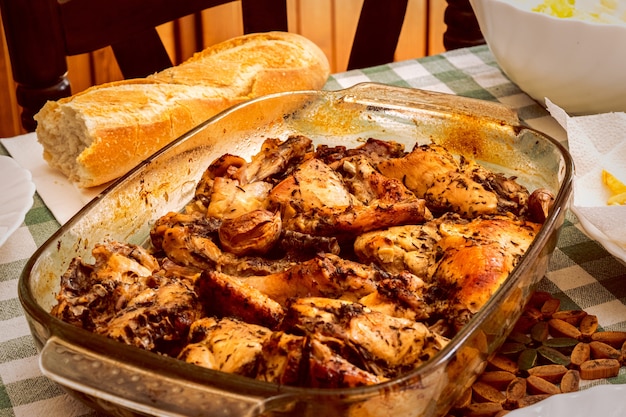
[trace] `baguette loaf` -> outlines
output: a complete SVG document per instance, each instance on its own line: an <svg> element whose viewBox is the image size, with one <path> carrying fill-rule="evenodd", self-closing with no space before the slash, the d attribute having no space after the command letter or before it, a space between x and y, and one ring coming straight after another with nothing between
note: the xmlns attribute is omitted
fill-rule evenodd
<svg viewBox="0 0 626 417"><path fill-rule="evenodd" d="M38 140L44 148L43 156L50 166L57 168L79 187L90 187L103 184L123 175L147 157L206 119L237 103L269 93L322 88L329 75L329 65L326 56L313 42L297 34L282 32L268 32L237 37L205 49L179 65L141 79L131 79L99 85L64 99L47 102L36 116Z"/></svg>

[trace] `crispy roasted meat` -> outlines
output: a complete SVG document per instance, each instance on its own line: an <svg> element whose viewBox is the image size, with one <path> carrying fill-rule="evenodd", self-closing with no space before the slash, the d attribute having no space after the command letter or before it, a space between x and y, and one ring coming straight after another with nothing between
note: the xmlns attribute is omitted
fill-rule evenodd
<svg viewBox="0 0 626 417"><path fill-rule="evenodd" d="M357 148L313 146L311 139L297 135L286 140L268 139L249 162L236 155L224 155L209 166L197 186L195 197L180 213L167 213L151 227L151 249L115 242L105 242L94 247L92 265L75 258L64 275L52 314L70 323L124 343L174 357L199 366L279 384L323 388L347 388L380 383L416 368L437 354L502 285L526 251L549 213L554 197L544 188L530 193L513 178L502 176L436 145L421 145L406 153L399 143L370 139Z"/></svg>
<svg viewBox="0 0 626 417"><path fill-rule="evenodd" d="M358 303L337 299L312 297L296 299L290 306L281 327L293 333L307 335L327 345L345 358L378 377L387 378L393 377L416 367L429 359L446 345L447 339L431 332L423 323L412 320L390 316L377 311L373 311Z"/></svg>
<svg viewBox="0 0 626 417"><path fill-rule="evenodd" d="M176 350L181 341L186 340L188 329L193 322L202 316L203 310L193 289L193 282L188 280L193 274L171 277L171 273L161 273L158 261L144 249L138 246L112 242L107 244L97 245L92 252L96 262L93 267L89 267L76 260L62 278L61 291L57 297L58 302L52 310L52 314L76 325L131 345L137 346L147 350L156 350L170 352Z"/></svg>
<svg viewBox="0 0 626 417"><path fill-rule="evenodd" d="M208 282L212 280L228 280L229 297L235 297L239 292L252 291L257 291L269 297L283 306L287 305L289 300L293 298L315 296L334 297L345 297L355 300L376 290L376 283L381 277L386 276L380 269L342 258L335 255L321 253L307 261L295 264L281 272L266 275L238 277L212 271L205 273L198 281L198 286L212 287L218 284Z"/></svg>
<svg viewBox="0 0 626 417"><path fill-rule="evenodd" d="M488 301L517 264L542 225L507 215L481 216L471 220L464 219L456 215L447 215L422 225L399 226L362 235L355 242L355 252L363 262L375 262L386 270L392 272L407 270L422 278L428 284L418 291L418 299L422 304L424 299L437 315L445 316L459 328Z"/></svg>
<svg viewBox="0 0 626 417"><path fill-rule="evenodd" d="M415 147L411 152L401 158L392 158L381 161L377 167L383 175L400 180L419 197L426 200L428 208L436 213L454 212L464 217L471 218L479 215L509 212L522 216L527 207L528 191L513 178L507 178L501 174L491 172L473 161L469 161L464 158L456 158L442 146L430 144Z"/></svg>
<svg viewBox="0 0 626 417"><path fill-rule="evenodd" d="M196 291L205 302L208 314L220 316L234 317L251 323L273 328L277 327L284 316L284 310L280 303L256 288L248 284L244 279L217 271L210 270L203 273L197 282Z"/></svg>
<svg viewBox="0 0 626 417"><path fill-rule="evenodd" d="M328 236L335 236L341 239L352 238L362 233L379 228L402 224L421 223L432 218L424 200L418 198L399 181L385 177L376 171L363 156L342 161L342 171L336 171L318 159L310 159L303 163L288 177L273 188L270 194L270 201L281 209L283 225L286 229L313 235Z"/></svg>
<svg viewBox="0 0 626 417"><path fill-rule="evenodd" d="M142 247L111 242L106 244L98 245L92 250L95 261L93 265L87 265L78 258L73 260L69 268L61 278L60 291L57 296L57 303L52 310L52 314L69 322L92 331L103 326L141 292L158 284L158 279L152 275L160 268L156 259Z"/></svg>
<svg viewBox="0 0 626 417"><path fill-rule="evenodd" d="M462 327L489 299L507 278L532 242L542 225L508 216L495 215L466 222L462 221L443 221L440 227L442 238L438 243L443 255L433 275L433 282L445 292L442 296L445 316L450 317L457 328Z"/></svg>
<svg viewBox="0 0 626 417"><path fill-rule="evenodd" d="M128 301L126 307L117 312L107 323L96 327L95 332L124 343L142 348L147 350L163 352L175 356L182 343L186 342L189 329L192 324L203 316L203 308L190 284L181 280L167 280L153 288L146 288Z"/></svg>
<svg viewBox="0 0 626 417"><path fill-rule="evenodd" d="M205 317L194 322L189 333L189 342L178 355L179 359L207 368L247 376L256 377L258 362L261 356L264 343L268 340L272 333L267 328L231 318L225 318Z"/></svg>

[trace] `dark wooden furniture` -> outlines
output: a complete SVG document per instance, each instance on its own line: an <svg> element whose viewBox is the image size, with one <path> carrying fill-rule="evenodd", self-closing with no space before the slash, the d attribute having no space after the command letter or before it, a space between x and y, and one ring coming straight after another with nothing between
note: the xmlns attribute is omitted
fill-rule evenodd
<svg viewBox="0 0 626 417"><path fill-rule="evenodd" d="M468 0L447 0L447 6L444 17L447 28L443 36L443 42L446 50L451 50L466 47L476 46L485 43L476 18L472 8Z"/></svg>
<svg viewBox="0 0 626 417"><path fill-rule="evenodd" d="M124 78L141 77L173 65L156 30L157 26L207 8L230 2L231 0L10 0L0 0L0 4L14 80L17 84L17 101L23 109L21 120L25 130L32 131L36 126L32 116L48 101L71 95L71 88L66 75L67 71L66 57L93 51L110 45L113 51ZM285 0L241 0L245 33L273 30L287 31L287 12Z"/></svg>
<svg viewBox="0 0 626 417"><path fill-rule="evenodd" d="M18 104L22 107L21 122L26 131L34 131L36 124L33 117L47 100L54 100L71 95L71 87L67 77L66 57L94 51L110 45L124 78L143 77L172 65L155 26L234 0L0 0L0 6L14 79L17 85L16 93ZM349 60L348 69L367 67L392 62L409 0L364 0ZM274 30L287 31L287 0L237 0L241 2L244 32L249 33ZM449 8L454 7L449 16L454 16L465 9L456 6L468 0L448 0ZM456 46L460 32L452 31L449 27L450 48ZM451 24L464 23L446 15Z"/></svg>

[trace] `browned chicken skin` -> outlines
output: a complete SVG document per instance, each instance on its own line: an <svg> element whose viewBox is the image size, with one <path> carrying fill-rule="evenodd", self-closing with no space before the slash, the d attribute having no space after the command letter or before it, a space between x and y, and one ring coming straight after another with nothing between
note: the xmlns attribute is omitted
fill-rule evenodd
<svg viewBox="0 0 626 417"><path fill-rule="evenodd" d="M281 209L284 228L314 235L352 237L367 231L400 224L420 223L433 218L423 200L419 199L398 180L385 177L378 173L365 157L359 156L342 160L341 171L334 170L319 159L310 159L298 167L295 172L273 188L270 194L270 200ZM342 171L346 176L342 177Z"/></svg>
<svg viewBox="0 0 626 417"><path fill-rule="evenodd" d="M454 212L464 217L471 218L479 215L500 213L509 211L521 215L527 206L528 191L514 180L492 172L473 162L461 158L457 159L442 146L432 145L417 146L405 156L381 161L377 167L383 175L400 180L419 197L425 199L429 208L435 212Z"/></svg>
<svg viewBox="0 0 626 417"><path fill-rule="evenodd" d="M189 334L190 343L185 346L178 356L178 358L190 363L208 368L246 376L255 376L259 359L262 354L263 345L271 337L271 331L264 327L229 318L205 317L194 322L191 326Z"/></svg>
<svg viewBox="0 0 626 417"><path fill-rule="evenodd" d="M394 317L367 308L359 303L336 299L312 297L296 299L290 306L282 327L297 333L301 332L330 346L347 358L352 358L351 362L356 363L369 372L383 378L393 377L416 367L427 360L444 347L447 342L445 338L431 332L422 322Z"/></svg>
<svg viewBox="0 0 626 417"><path fill-rule="evenodd" d="M398 143L370 139L357 148L319 146L314 150L310 139L297 135L286 140L268 139L250 161L228 154L211 163L197 187L195 198L179 213L167 213L151 229L152 250L115 242L97 245L93 251L95 262L91 266L76 258L63 276L52 314L77 326L144 349L174 356L193 364L279 384L325 388L351 387L375 384L408 372L437 354L452 336L480 309L507 278L537 234L550 209L553 197L548 190L536 190L531 194L513 178L507 178L435 145L417 146L408 153Z"/></svg>

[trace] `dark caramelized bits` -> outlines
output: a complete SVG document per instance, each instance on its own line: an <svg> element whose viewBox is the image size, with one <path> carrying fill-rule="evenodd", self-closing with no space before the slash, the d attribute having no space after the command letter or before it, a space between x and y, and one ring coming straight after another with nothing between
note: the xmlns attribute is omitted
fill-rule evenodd
<svg viewBox="0 0 626 417"><path fill-rule="evenodd" d="M579 391L581 381L616 377L626 362L626 331L598 331L598 318L581 310L560 310L560 301L545 292L535 292L517 323L515 329L488 363L485 371L472 386L467 397L457 403L449 413L448 417L500 417L515 409L526 407L553 395Z"/></svg>

